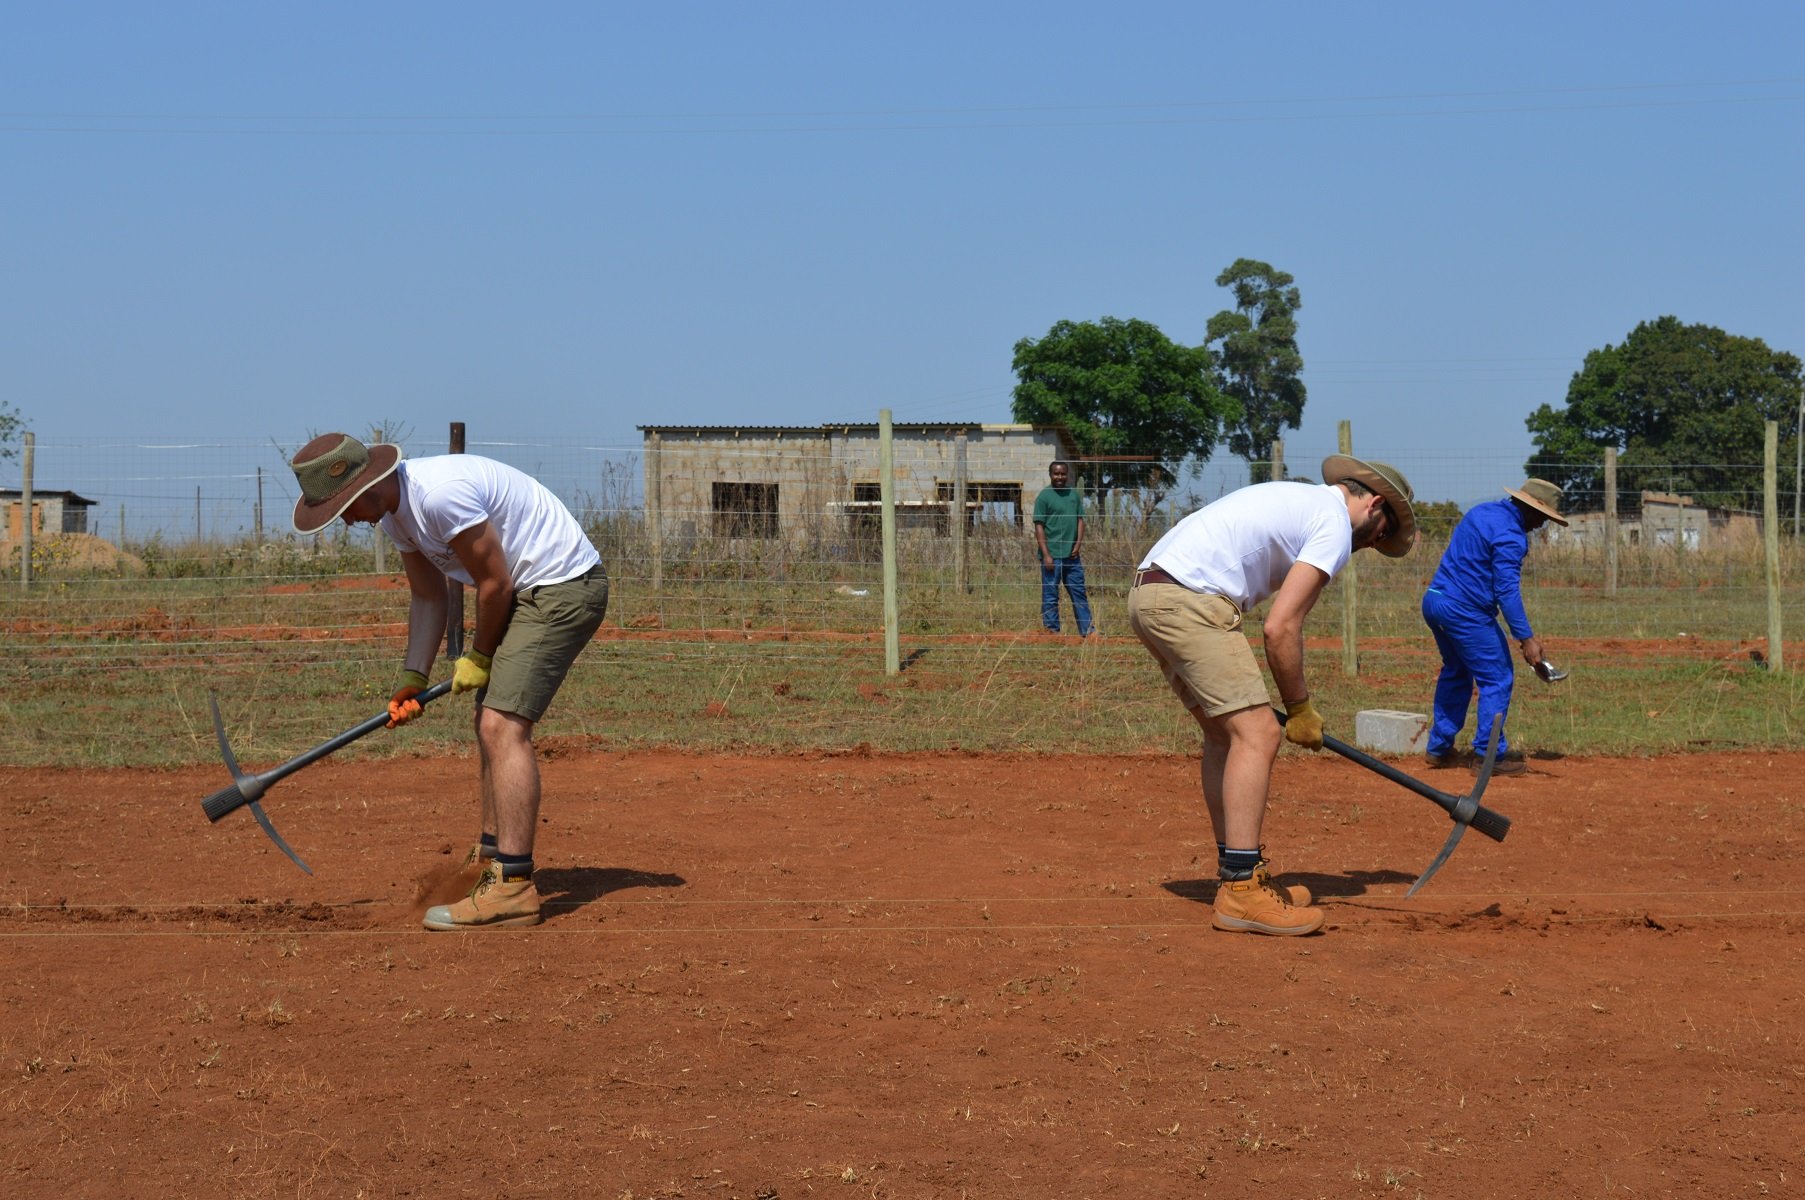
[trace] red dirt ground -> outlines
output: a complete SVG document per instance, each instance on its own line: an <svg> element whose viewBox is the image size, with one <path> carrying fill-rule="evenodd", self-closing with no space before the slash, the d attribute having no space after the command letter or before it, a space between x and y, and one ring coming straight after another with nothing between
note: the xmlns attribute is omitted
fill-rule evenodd
<svg viewBox="0 0 1805 1200"><path fill-rule="evenodd" d="M537 930L473 935L419 931L420 887L445 871L474 833L471 760L321 763L272 788L267 811L318 874L296 872L243 812L209 827L197 804L225 772L1 772L0 1192L7 1196L560 1197L1746 1197L1802 1194L1801 1097L1805 1092L1805 755L1752 753L1645 760L1537 760L1529 777L1493 781L1484 799L1516 822L1503 844L1471 832L1422 895L1403 896L1451 827L1429 802L1346 761L1285 751L1266 837L1278 867L1318 891L1329 913L1322 936L1278 940L1209 929L1213 853L1189 761L1166 757L857 756L737 757L552 753L538 862L550 920ZM1464 771L1421 776L1452 791L1471 786Z"/></svg>

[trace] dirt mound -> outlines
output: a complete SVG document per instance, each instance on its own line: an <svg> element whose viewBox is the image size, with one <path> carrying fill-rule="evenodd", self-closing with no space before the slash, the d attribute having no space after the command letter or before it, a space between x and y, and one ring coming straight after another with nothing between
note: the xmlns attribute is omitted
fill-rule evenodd
<svg viewBox="0 0 1805 1200"><path fill-rule="evenodd" d="M80 532L34 536L32 550L32 568L34 577L50 578L60 576L101 574L141 576L146 569L141 559L96 536ZM19 567L21 544L14 542L4 549L8 569L16 571Z"/></svg>

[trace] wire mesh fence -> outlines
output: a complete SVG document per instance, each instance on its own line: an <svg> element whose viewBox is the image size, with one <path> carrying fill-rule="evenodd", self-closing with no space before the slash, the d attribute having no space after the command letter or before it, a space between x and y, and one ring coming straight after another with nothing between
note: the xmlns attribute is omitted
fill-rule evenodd
<svg viewBox="0 0 1805 1200"><path fill-rule="evenodd" d="M131 445L98 440L35 446L33 543L29 586L21 577L16 488L0 578L0 645L15 681L8 754L33 737L60 742L57 759L164 756L144 743L175 719L186 747L174 757L206 758L212 734L203 709L208 689L232 697L234 720L271 745L304 743L319 704L359 718L385 698L402 654L407 606L397 555L376 530L340 526L303 538L289 528L297 488L286 459L299 445L191 441ZM591 533L611 577L610 612L599 645L578 661L582 709L563 705L575 732L615 729L651 691L758 714L733 737L802 745L856 741L866 728L857 688L883 688L881 480L857 429L834 431L707 431L630 445L469 441L467 449L525 469L563 498ZM991 697L959 690L974 679L1030 689L1049 676L1097 689L1096 702L1132 744L1186 735L1155 688L1116 700L1110 672L1145 675L1143 653L1125 628L1125 596L1146 547L1189 510L1247 481L1245 465L1193 464L1167 489L1090 494L1083 555L1101 642L1078 660L1067 643L1044 637L1032 508L1058 440L1015 437L998 446L977 426L913 431L895 465L898 613L918 679L948 679L945 711L929 720L922 744L997 745L1013 727ZM1700 640L1735 648L1766 636L1769 616L1761 464L1716 465L1712 500L1640 487L1606 541L1602 492L1570 491L1573 525L1537 535L1524 571L1525 601L1540 635L1604 646L1615 639ZM1417 608L1458 510L1522 483L1525 463L1500 456L1398 457L1423 506L1423 541L1406 559L1359 555L1353 577L1335 581L1309 624L1312 638L1427 642ZM1781 496L1780 602L1788 611L1801 600L1795 488ZM442 451L422 437L403 440L410 458ZM1353 629L1338 595L1357 590ZM764 693L816 696L806 709Z"/></svg>

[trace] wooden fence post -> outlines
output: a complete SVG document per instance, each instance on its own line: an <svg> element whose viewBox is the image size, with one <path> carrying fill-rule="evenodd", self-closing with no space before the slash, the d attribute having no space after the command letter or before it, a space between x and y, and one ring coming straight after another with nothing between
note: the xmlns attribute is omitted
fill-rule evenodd
<svg viewBox="0 0 1805 1200"><path fill-rule="evenodd" d="M1764 477L1764 517L1763 521L1767 582L1768 634L1767 662L1770 671L1779 672L1784 669L1783 656L1781 590L1779 551L1779 515L1777 486L1778 423L1769 419L1765 431Z"/></svg>
<svg viewBox="0 0 1805 1200"><path fill-rule="evenodd" d="M1357 614L1357 566L1352 556L1341 573L1343 604L1343 661L1345 674L1350 678L1358 678L1358 662L1356 628ZM1338 423L1338 452L1344 455L1352 456L1351 421L1343 420ZM1323 480L1324 484L1336 481Z"/></svg>
<svg viewBox="0 0 1805 1200"><path fill-rule="evenodd" d="M645 454L645 521L650 563L650 591L658 604L662 589L662 434L655 432L647 434Z"/></svg>
<svg viewBox="0 0 1805 1200"><path fill-rule="evenodd" d="M955 587L956 594L962 597L969 592L966 526L968 477L967 434L962 430L954 438L954 498L949 510L954 559Z"/></svg>
<svg viewBox="0 0 1805 1200"><path fill-rule="evenodd" d="M464 650L465 602L464 585L459 581L447 578L447 613L445 651L447 657L454 660L462 656ZM455 421L449 423L449 452L455 454L465 453L466 436L465 423Z"/></svg>
<svg viewBox="0 0 1805 1200"><path fill-rule="evenodd" d="M1615 447L1607 446L1604 450L1604 529L1606 574L1605 591L1606 596L1615 596L1618 584L1618 541L1617 451Z"/></svg>
<svg viewBox="0 0 1805 1200"><path fill-rule="evenodd" d="M886 408L879 412L879 459L883 586L885 667L886 675L900 674L899 619L897 599L897 536L895 506L894 455L891 410Z"/></svg>
<svg viewBox="0 0 1805 1200"><path fill-rule="evenodd" d="M33 522L35 447L35 433L25 432L23 436L21 499L20 581L22 590L29 588L31 581L31 568L34 538Z"/></svg>

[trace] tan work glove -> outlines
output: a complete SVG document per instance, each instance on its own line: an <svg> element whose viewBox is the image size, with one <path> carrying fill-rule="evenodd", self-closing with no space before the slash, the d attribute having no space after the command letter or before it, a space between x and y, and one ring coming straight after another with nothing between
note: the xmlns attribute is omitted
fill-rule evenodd
<svg viewBox="0 0 1805 1200"><path fill-rule="evenodd" d="M454 694L485 688L489 685L492 662L491 656L470 649L455 662L452 689Z"/></svg>
<svg viewBox="0 0 1805 1200"><path fill-rule="evenodd" d="M395 691L388 704L389 720L386 727L392 729L419 716L424 710L416 698L429 686L429 680L422 674L412 670L404 670L402 674L402 686Z"/></svg>
<svg viewBox="0 0 1805 1200"><path fill-rule="evenodd" d="M1310 699L1306 698L1301 700L1287 703L1284 730L1286 739L1294 744L1314 750L1323 748L1323 720L1321 714L1316 711Z"/></svg>

